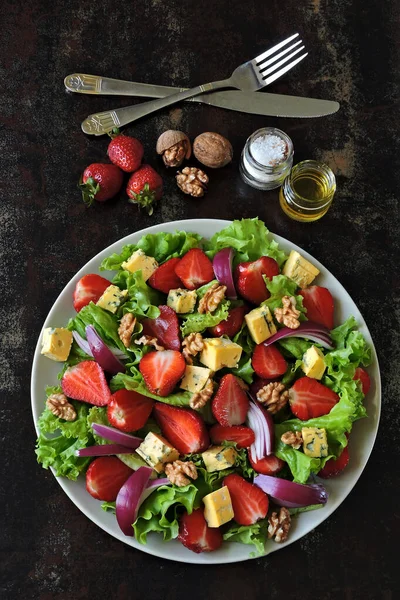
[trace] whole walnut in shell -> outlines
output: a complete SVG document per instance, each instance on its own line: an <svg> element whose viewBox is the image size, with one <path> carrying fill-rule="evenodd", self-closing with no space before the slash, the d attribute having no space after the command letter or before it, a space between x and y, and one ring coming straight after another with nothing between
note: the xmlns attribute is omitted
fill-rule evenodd
<svg viewBox="0 0 400 600"><path fill-rule="evenodd" d="M191 155L191 145L188 136L183 132L175 130L167 130L159 136L156 146L156 153L162 156L164 163L167 167L175 167L180 166L185 158L189 159Z"/></svg>
<svg viewBox="0 0 400 600"><path fill-rule="evenodd" d="M210 168L221 168L231 162L233 154L233 149L230 142L220 134L212 132L205 132L196 137L193 143L193 152L198 161Z"/></svg>

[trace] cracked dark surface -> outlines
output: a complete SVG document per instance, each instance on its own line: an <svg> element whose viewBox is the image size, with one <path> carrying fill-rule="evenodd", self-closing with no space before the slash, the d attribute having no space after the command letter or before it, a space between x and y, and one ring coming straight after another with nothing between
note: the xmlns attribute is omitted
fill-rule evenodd
<svg viewBox="0 0 400 600"><path fill-rule="evenodd" d="M399 529L399 367L399 168L398 105L400 4L393 2L321 0L277 2L222 0L196 2L149 0L92 3L33 0L27 2L4 0L0 43L1 193L0 219L2 259L1 356L0 383L3 398L0 414L2 448L1 515L1 597L7 599L76 600L90 598L232 598L390 600L400 597L397 552ZM69 500L51 474L36 465L29 388L31 361L40 328L55 299L72 276L95 254L123 236L156 223L194 217L235 218L258 216L265 220L269 229L301 246L323 263L344 285L360 309L374 338L380 362L383 387L382 418L375 447L363 474L350 495L328 520L300 541L268 557L235 565L200 567L168 562L129 548L95 526ZM271 92L336 99L342 104L339 113L322 119L279 119L236 113L199 105L178 105L126 128L144 142L146 160L158 168L165 180L165 196L152 218L140 213L123 196L86 210L75 185L85 165L105 158L107 139L84 137L79 126L84 117L98 110L131 104L133 100L72 95L64 92L63 77L77 71L164 85L190 86L224 77L237 65L298 29L310 53L302 64L270 87ZM238 162L246 137L263 125L274 125L286 131L294 141L296 161L312 157L326 161L337 173L338 189L331 211L317 224L301 224L289 220L279 209L277 191L260 192L246 186L239 177ZM209 193L200 201L183 196L174 183L174 168L166 172L155 152L156 139L163 130L177 126L193 137L204 131L218 131L232 142L235 157L231 165L210 173Z"/></svg>

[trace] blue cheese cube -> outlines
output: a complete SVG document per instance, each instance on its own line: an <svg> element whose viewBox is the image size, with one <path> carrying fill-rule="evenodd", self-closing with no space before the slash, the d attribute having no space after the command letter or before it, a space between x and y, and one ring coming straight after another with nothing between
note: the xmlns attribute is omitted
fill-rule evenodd
<svg viewBox="0 0 400 600"><path fill-rule="evenodd" d="M63 362L66 361L69 355L73 339L72 332L64 328L53 328L49 327L44 329L43 333L42 342L41 354L52 360L59 362Z"/></svg>
<svg viewBox="0 0 400 600"><path fill-rule="evenodd" d="M134 252L128 260L123 262L121 265L122 268L131 272L134 273L141 270L143 279L145 282L148 280L158 267L157 261L152 257L146 255L143 250L139 249Z"/></svg>
<svg viewBox="0 0 400 600"><path fill-rule="evenodd" d="M320 349L315 346L312 346L304 353L301 366L306 376L320 380L324 373L326 366L324 358L324 355Z"/></svg>
<svg viewBox="0 0 400 600"><path fill-rule="evenodd" d="M314 279L320 272L317 268L308 261L297 252L292 250L283 268L282 273L297 283L298 287L304 288L311 284Z"/></svg>
<svg viewBox="0 0 400 600"><path fill-rule="evenodd" d="M202 458L208 472L213 472L218 471L229 468L235 465L237 453L233 447L216 446L210 448L206 451L202 453Z"/></svg>
<svg viewBox="0 0 400 600"><path fill-rule="evenodd" d="M181 314L192 313L194 309L197 299L197 294L195 290L191 291L180 288L170 290L167 299L167 306L171 307L177 314Z"/></svg>
<svg viewBox="0 0 400 600"><path fill-rule="evenodd" d="M260 306L260 307L251 311L245 315L245 320L251 336L256 344L260 344L277 332L270 310L267 306Z"/></svg>
<svg viewBox="0 0 400 600"><path fill-rule="evenodd" d="M187 391L194 393L201 391L205 386L208 380L211 376L211 370L207 368L189 365L187 365L185 371L184 375L181 381L180 388Z"/></svg>
<svg viewBox="0 0 400 600"><path fill-rule="evenodd" d="M106 289L102 295L99 299L96 304L102 308L112 313L116 313L116 312L126 299L128 292L127 290L120 290L120 288L114 285L109 285Z"/></svg>
<svg viewBox="0 0 400 600"><path fill-rule="evenodd" d="M310 427L303 427L301 431L302 431L303 443L303 450L306 455L310 457L316 458L320 458L328 456L328 446L326 430L324 428Z"/></svg>
<svg viewBox="0 0 400 600"><path fill-rule="evenodd" d="M230 368L236 367L240 359L242 352L242 347L227 338L220 337L218 338L209 338L203 339L204 346L199 359L201 363L205 365L210 369L215 372L225 367Z"/></svg>
<svg viewBox="0 0 400 600"><path fill-rule="evenodd" d="M221 488L203 497L203 502L205 506L204 513L205 520L206 520L209 527L216 528L221 526L234 518L234 513L228 486L222 486Z"/></svg>
<svg viewBox="0 0 400 600"><path fill-rule="evenodd" d="M173 462L179 458L179 452L163 437L153 433L149 432L141 444L136 450L137 454L142 457L144 461L152 467L159 473L164 472L164 465L169 462Z"/></svg>

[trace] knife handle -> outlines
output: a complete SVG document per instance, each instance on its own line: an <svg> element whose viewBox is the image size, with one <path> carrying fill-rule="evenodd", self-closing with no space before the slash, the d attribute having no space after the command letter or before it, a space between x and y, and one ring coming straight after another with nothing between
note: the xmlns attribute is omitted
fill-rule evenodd
<svg viewBox="0 0 400 600"><path fill-rule="evenodd" d="M102 95L115 95L128 96L151 97L155 98L164 97L179 92L184 92L187 88L179 88L139 83L88 74L78 73L73 73L64 78L64 83L65 87L68 91L81 94Z"/></svg>

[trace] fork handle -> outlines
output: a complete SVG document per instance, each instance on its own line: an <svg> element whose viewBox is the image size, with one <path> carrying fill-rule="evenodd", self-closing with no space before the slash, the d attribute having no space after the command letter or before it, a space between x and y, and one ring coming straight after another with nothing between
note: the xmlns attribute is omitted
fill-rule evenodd
<svg viewBox="0 0 400 600"><path fill-rule="evenodd" d="M82 122L81 127L84 133L95 135L102 135L107 133L116 127L121 127L128 124L156 111L186 99L217 89L229 87L233 87L230 79L200 85L191 89L173 94L166 97L135 105L95 114L90 115Z"/></svg>

